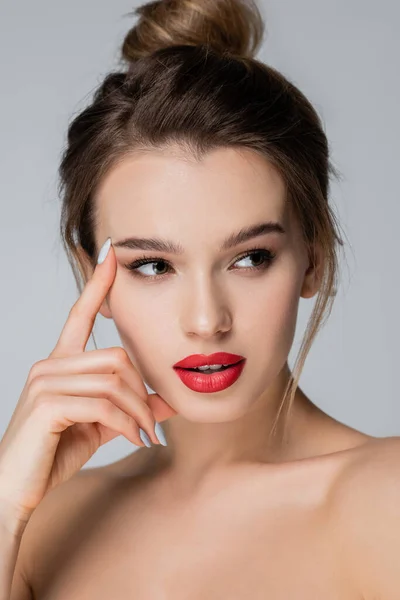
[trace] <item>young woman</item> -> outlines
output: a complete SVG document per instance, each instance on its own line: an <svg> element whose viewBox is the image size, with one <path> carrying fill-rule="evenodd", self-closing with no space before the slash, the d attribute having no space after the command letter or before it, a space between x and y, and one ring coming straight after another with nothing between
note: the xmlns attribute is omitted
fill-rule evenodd
<svg viewBox="0 0 400 600"><path fill-rule="evenodd" d="M301 370L315 336L330 312L338 279L338 248L342 243L335 218L328 202L330 177L335 175L321 121L306 97L280 73L253 58L264 34L258 7L245 0L165 0L141 6L138 21L125 38L122 51L127 67L106 77L88 107L72 121L61 166L62 238L81 293L49 358L34 363L0 447L1 599L76 600L134 598L138 600L263 600L350 600L399 598L400 503L399 438L373 438L335 420L317 407L298 386ZM81 469L99 447L120 434L143 448L112 464L99 468ZM123 347L84 351L98 312L115 322ZM300 298L316 300L293 373L288 366ZM145 383L157 393L148 395Z"/></svg>

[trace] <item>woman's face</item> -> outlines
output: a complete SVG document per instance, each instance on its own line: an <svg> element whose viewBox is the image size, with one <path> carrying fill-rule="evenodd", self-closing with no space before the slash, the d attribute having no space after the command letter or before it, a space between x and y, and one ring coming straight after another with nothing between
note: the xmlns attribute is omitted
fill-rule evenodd
<svg viewBox="0 0 400 600"><path fill-rule="evenodd" d="M211 152L200 162L172 150L144 153L127 157L110 171L100 186L96 199L99 212L99 226L95 234L98 248L111 236L118 263L115 279L101 313L114 321L125 349L146 383L180 414L191 421L214 422L235 420L254 407L261 396L274 381L286 363L294 336L300 295L310 296L307 254L296 223L289 213L283 180L274 168L252 151L223 148ZM245 356L245 369L234 385L222 391L209 394L195 392L185 386L171 366L190 354L209 354L224 351ZM180 247L182 252L143 250L118 247L118 242L131 238L158 238ZM273 231L222 249L223 242L245 228L268 222L280 223L284 233ZM132 271L127 266L143 256L150 262Z"/></svg>

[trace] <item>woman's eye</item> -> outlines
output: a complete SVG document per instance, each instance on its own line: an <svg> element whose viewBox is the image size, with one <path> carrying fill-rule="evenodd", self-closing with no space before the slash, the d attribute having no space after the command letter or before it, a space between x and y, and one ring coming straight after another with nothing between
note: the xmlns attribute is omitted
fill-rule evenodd
<svg viewBox="0 0 400 600"><path fill-rule="evenodd" d="M151 260L144 257L136 260L129 264L125 265L127 269L137 276L149 279L160 279L166 275L173 269L168 262L160 258ZM235 261L234 265L246 261L255 262L255 266L249 265L242 267L236 267L236 270L243 270L257 271L266 270L274 260L276 255L271 251L267 249L257 249L257 248L247 252L247 253Z"/></svg>
<svg viewBox="0 0 400 600"><path fill-rule="evenodd" d="M168 266L166 262L162 260L158 260L156 261L150 261L146 263L142 263L141 266L134 267L134 270L137 271L145 277L160 276L165 275L168 270ZM138 269L145 269L144 272ZM163 265L167 265L165 266L163 270ZM164 271L166 267L167 271Z"/></svg>
<svg viewBox="0 0 400 600"><path fill-rule="evenodd" d="M238 262L242 262L248 260L252 257L250 262L254 262L257 264L253 267L250 264L250 268L259 268L265 267L266 268L273 259L273 255L269 251L265 251L261 250L262 251L254 251L249 253L245 256L238 260L235 264Z"/></svg>

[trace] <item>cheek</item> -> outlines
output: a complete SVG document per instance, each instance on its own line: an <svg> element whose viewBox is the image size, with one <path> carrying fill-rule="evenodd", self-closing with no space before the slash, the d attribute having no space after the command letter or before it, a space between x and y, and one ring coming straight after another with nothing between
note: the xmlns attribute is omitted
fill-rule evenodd
<svg viewBox="0 0 400 600"><path fill-rule="evenodd" d="M244 326L248 342L259 340L259 345L263 347L266 352L289 351L294 337L297 320L301 286L298 270L295 265L281 265L269 273L251 293L247 290L245 302L241 304L242 308L240 320ZM243 325L239 329L243 332Z"/></svg>
<svg viewBox="0 0 400 600"><path fill-rule="evenodd" d="M170 344L166 349L165 340L176 340L176 303L171 313L171 303L165 303L165 296L156 289L157 284L141 291L125 286L116 291L110 301L110 308L113 320L123 345L133 363L141 369L144 364L153 358L162 359L162 352L169 350L170 354L165 358L169 361L174 354Z"/></svg>

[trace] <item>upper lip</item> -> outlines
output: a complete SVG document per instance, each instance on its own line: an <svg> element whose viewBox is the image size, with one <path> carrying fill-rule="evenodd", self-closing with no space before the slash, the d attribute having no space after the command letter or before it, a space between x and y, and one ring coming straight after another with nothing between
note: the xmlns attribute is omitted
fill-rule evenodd
<svg viewBox="0 0 400 600"><path fill-rule="evenodd" d="M195 368L208 365L213 365L217 364L226 365L234 364L244 359L244 357L239 355L223 352L218 352L210 355L198 354L190 355L173 365L173 367L190 368Z"/></svg>

